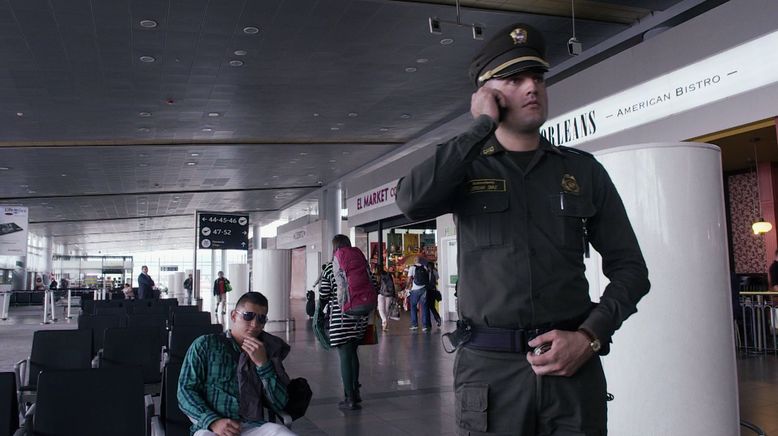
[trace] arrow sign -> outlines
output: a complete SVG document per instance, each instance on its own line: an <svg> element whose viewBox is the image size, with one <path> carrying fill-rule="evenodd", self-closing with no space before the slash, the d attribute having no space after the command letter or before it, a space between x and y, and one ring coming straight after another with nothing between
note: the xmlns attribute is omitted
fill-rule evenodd
<svg viewBox="0 0 778 436"><path fill-rule="evenodd" d="M201 248L218 250L231 249L246 250L248 246L248 233L249 219L248 215L223 213L199 213L198 226L197 232L198 236L198 246Z"/></svg>

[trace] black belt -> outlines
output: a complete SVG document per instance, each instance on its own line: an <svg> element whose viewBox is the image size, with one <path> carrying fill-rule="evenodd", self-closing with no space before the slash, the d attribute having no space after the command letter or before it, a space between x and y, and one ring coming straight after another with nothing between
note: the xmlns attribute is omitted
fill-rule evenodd
<svg viewBox="0 0 778 436"><path fill-rule="evenodd" d="M527 344L536 337L550 331L550 329L517 329L519 330L484 327L478 327L472 326L469 340L463 344L466 347L479 350L488 351L520 353L525 354L533 349Z"/></svg>

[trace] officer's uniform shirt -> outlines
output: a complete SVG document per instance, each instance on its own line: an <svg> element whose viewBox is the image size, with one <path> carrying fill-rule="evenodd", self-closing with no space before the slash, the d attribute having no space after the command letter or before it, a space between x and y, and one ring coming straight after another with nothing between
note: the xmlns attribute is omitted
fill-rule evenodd
<svg viewBox="0 0 778 436"><path fill-rule="evenodd" d="M627 317L636 311L636 304L649 288L646 266L621 200L605 169L588 153L552 145L542 137L539 147L530 158L508 152L501 146L494 135L496 124L489 116L481 115L467 132L439 146L434 156L414 168L398 184L397 205L411 219L423 219L454 212L457 223L459 276L458 291L460 317L469 320L473 325L515 329L542 327L581 316L591 307L583 260L585 248L589 241L603 257L603 271L610 281L598 305L581 326L593 332L604 344Z"/></svg>

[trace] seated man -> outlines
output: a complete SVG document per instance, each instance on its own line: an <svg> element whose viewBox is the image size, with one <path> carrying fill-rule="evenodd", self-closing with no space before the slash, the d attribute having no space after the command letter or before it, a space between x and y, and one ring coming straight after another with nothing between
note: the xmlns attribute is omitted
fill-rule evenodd
<svg viewBox="0 0 778 436"><path fill-rule="evenodd" d="M201 336L192 343L184 360L179 380L177 396L180 408L193 422L191 433L196 436L237 436L241 435L258 436L286 436L295 434L282 425L263 421L263 406L279 412L288 401L286 386L289 380L281 362L291 348L281 339L262 330L267 320L268 300L262 293L250 292L240 297L231 313L232 329L225 334Z"/></svg>

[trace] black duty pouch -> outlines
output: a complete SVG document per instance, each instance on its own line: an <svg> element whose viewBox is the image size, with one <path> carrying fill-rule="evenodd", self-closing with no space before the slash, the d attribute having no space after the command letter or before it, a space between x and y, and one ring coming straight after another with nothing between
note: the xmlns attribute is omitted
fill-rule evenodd
<svg viewBox="0 0 778 436"><path fill-rule="evenodd" d="M450 354L454 352L470 340L471 334L471 328L468 322L464 320L458 320L456 323L457 327L454 331L446 333L441 336L441 340L444 351Z"/></svg>

